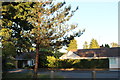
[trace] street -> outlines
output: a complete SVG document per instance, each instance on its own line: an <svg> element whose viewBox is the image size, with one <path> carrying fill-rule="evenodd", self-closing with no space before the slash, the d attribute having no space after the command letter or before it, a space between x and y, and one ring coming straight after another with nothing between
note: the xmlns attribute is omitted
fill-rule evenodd
<svg viewBox="0 0 120 80"><path fill-rule="evenodd" d="M95 71L95 73L94 73L91 71L81 71L77 70L71 71L65 71L55 70L54 72L48 71L43 72L45 71L39 71L40 74L49 74L54 73L52 74L57 75L64 76L66 78L90 78L94 77L99 78L119 78L120 77L119 73L120 75L120 71ZM94 76L93 77L93 75L94 75Z"/></svg>
<svg viewBox="0 0 120 80"><path fill-rule="evenodd" d="M51 71L53 70L39 70L38 73L41 74L50 74L51 75L52 73L53 77L55 75L63 76L65 78L94 78L92 77L97 78L120 78L120 74L119 76L120 72L120 71L108 71L110 70L102 71L94 71L96 72L90 71L83 71L79 70L67 71L55 70ZM18 69L15 71L16 70L12 70L14 71L10 70L9 73L14 73L15 72L20 73L24 73L29 71L31 70L24 69ZM30 71L34 72L33 71L33 70Z"/></svg>

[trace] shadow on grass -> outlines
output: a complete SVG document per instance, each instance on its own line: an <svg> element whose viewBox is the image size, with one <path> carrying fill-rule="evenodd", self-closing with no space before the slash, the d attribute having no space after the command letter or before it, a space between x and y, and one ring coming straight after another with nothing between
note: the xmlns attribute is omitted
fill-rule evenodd
<svg viewBox="0 0 120 80"><path fill-rule="evenodd" d="M7 79L11 80L13 79L16 80L14 79L18 80L16 79L20 80L18 79L22 80L26 79L27 80L32 80L33 78L33 73L34 72L30 71L26 73L10 73L2 74L2 80L9 80ZM51 74L38 74L38 78L65 78L63 76L55 75L51 77Z"/></svg>

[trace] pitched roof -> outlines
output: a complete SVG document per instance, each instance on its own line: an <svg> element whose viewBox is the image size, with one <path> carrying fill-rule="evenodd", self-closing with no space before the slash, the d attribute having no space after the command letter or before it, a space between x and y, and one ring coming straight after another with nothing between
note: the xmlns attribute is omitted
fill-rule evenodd
<svg viewBox="0 0 120 80"><path fill-rule="evenodd" d="M61 56L60 59L80 59L80 57L73 52L71 51L69 51L69 52Z"/></svg>
<svg viewBox="0 0 120 80"><path fill-rule="evenodd" d="M91 49L80 49L76 51L76 54L80 56L81 57L94 57L92 56L96 55L96 57L120 57L120 52L119 54L120 47L115 47L111 48L105 48Z"/></svg>

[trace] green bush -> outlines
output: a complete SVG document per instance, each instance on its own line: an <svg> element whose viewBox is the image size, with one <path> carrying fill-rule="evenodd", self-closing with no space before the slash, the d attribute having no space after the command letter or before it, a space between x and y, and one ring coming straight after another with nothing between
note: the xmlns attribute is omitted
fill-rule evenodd
<svg viewBox="0 0 120 80"><path fill-rule="evenodd" d="M47 64L48 64L47 55L45 54L43 54L39 56L39 60L38 65L39 68L47 68L48 67Z"/></svg>
<svg viewBox="0 0 120 80"><path fill-rule="evenodd" d="M58 66L56 67L61 68L72 68L72 60L66 60L68 59L62 60L58 59L57 62Z"/></svg>
<svg viewBox="0 0 120 80"><path fill-rule="evenodd" d="M57 67L56 62L56 58L53 56L47 56L47 62L48 60L47 66L50 67L54 67L52 68Z"/></svg>
<svg viewBox="0 0 120 80"><path fill-rule="evenodd" d="M86 69L101 68L108 68L109 66L109 64L108 59L80 59L82 60L78 59L57 59L53 56L47 56L47 62L48 60L47 66L51 68L75 68Z"/></svg>
<svg viewBox="0 0 120 80"><path fill-rule="evenodd" d="M15 65L12 63L8 62L7 64L6 62L6 67L7 69L11 69L15 68Z"/></svg>

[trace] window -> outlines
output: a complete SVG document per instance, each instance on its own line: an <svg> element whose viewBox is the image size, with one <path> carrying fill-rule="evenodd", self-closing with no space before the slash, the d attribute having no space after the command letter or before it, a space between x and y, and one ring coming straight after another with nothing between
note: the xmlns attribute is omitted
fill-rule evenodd
<svg viewBox="0 0 120 80"><path fill-rule="evenodd" d="M112 57L111 59L110 57L110 64L116 64L116 58Z"/></svg>

